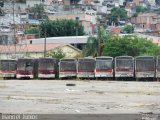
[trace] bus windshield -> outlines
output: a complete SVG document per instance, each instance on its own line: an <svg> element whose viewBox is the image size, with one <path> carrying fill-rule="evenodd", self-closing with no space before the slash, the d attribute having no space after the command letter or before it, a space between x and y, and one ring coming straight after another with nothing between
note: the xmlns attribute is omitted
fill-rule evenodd
<svg viewBox="0 0 160 120"><path fill-rule="evenodd" d="M93 61L79 61L78 66L78 70L94 70L95 66L95 62Z"/></svg>
<svg viewBox="0 0 160 120"><path fill-rule="evenodd" d="M34 66L33 62L21 62L23 61L19 62L18 63L17 69L20 70L33 70L33 66L34 68L33 64Z"/></svg>
<svg viewBox="0 0 160 120"><path fill-rule="evenodd" d="M151 60L136 60L136 69L139 70L149 70L153 71L155 68L155 63L153 59L149 59Z"/></svg>
<svg viewBox="0 0 160 120"><path fill-rule="evenodd" d="M96 69L103 70L108 70L112 69L112 61L106 60L108 61L104 60L97 60L96 63Z"/></svg>
<svg viewBox="0 0 160 120"><path fill-rule="evenodd" d="M48 70L54 70L54 63L51 61L43 61L39 63L39 69Z"/></svg>
<svg viewBox="0 0 160 120"><path fill-rule="evenodd" d="M9 62L7 61L1 61L1 65L0 66L1 68L0 69L3 70L9 70Z"/></svg>
<svg viewBox="0 0 160 120"><path fill-rule="evenodd" d="M76 62L74 61L75 62L65 61L61 61L60 64L60 71L64 71L68 70L71 71L69 70L76 71Z"/></svg>
<svg viewBox="0 0 160 120"><path fill-rule="evenodd" d="M134 61L131 59L117 59L116 62L116 68L123 69L133 69L133 65Z"/></svg>

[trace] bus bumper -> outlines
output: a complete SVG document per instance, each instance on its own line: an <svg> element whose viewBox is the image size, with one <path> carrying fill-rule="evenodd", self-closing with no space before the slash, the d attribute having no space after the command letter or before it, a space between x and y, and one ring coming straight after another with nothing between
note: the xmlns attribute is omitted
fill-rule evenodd
<svg viewBox="0 0 160 120"><path fill-rule="evenodd" d="M113 77L113 73L101 72L97 73L95 73L95 77Z"/></svg>
<svg viewBox="0 0 160 120"><path fill-rule="evenodd" d="M77 74L75 73L59 73L59 78L72 77L76 77Z"/></svg>
<svg viewBox="0 0 160 120"><path fill-rule="evenodd" d="M134 77L134 72L115 72L115 77Z"/></svg>
<svg viewBox="0 0 160 120"><path fill-rule="evenodd" d="M55 78L55 74L38 74L38 78Z"/></svg>
<svg viewBox="0 0 160 120"><path fill-rule="evenodd" d="M153 72L137 72L135 74L137 79L138 78L151 78L155 77L155 73Z"/></svg>
<svg viewBox="0 0 160 120"><path fill-rule="evenodd" d="M160 78L160 72L156 72L156 78Z"/></svg>
<svg viewBox="0 0 160 120"><path fill-rule="evenodd" d="M77 77L82 78L94 78L96 76L93 74L82 73L78 73L77 76Z"/></svg>
<svg viewBox="0 0 160 120"><path fill-rule="evenodd" d="M14 73L2 73L2 77L5 78L13 78L17 75Z"/></svg>
<svg viewBox="0 0 160 120"><path fill-rule="evenodd" d="M17 73L16 78L29 78L33 79L35 77L32 75L22 75L18 74Z"/></svg>

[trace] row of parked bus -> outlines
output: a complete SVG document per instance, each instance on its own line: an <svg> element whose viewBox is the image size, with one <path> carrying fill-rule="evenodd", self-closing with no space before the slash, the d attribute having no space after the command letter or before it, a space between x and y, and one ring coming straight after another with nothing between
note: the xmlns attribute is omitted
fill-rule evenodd
<svg viewBox="0 0 160 120"><path fill-rule="evenodd" d="M138 78L160 78L160 56L156 57L150 56L143 56L135 57L135 58L131 56L119 56L114 58L105 56L101 56L99 57L93 58L85 57L87 58L73 59L60 59L60 60L53 58L43 58L35 59L25 58L21 58L17 60L0 60L0 71L1 77L6 78L54 78L69 78L73 77L84 78Z"/></svg>

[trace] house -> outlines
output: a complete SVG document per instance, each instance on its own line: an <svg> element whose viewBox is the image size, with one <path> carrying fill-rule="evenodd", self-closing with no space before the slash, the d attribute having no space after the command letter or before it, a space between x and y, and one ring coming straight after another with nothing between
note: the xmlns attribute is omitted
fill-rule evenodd
<svg viewBox="0 0 160 120"><path fill-rule="evenodd" d="M15 58L24 57L28 55L29 56L35 58L44 57L44 48L45 48L44 44L28 44L22 45L18 44L17 46L16 44L16 48L14 45L0 45L0 59ZM69 58L70 58L78 56L81 54L81 50L78 49L71 45L68 44L48 43L46 45L46 52L55 51L58 49L61 49L66 56L64 57ZM16 57L15 55L16 52Z"/></svg>
<svg viewBox="0 0 160 120"><path fill-rule="evenodd" d="M92 11L93 12L89 11L88 11L86 12L65 12L57 14L52 15L48 15L48 18L51 20L63 19L67 19L70 20L68 19L79 20L81 22L84 27L84 29L86 33L86 34L90 35L88 34L92 34L95 32L91 29L93 29L93 27L96 23L96 14Z"/></svg>
<svg viewBox="0 0 160 120"><path fill-rule="evenodd" d="M70 11L66 12L64 10L64 12L52 15L48 15L48 17L50 20L65 19L71 19L76 20L77 19L81 21L82 20L89 21L93 23L94 24L96 24L96 14L88 14L88 11L87 13L83 12L73 12L75 11L69 12Z"/></svg>
<svg viewBox="0 0 160 120"><path fill-rule="evenodd" d="M47 0L26 0L26 4L28 7L32 7L36 4L41 4L47 2Z"/></svg>
<svg viewBox="0 0 160 120"><path fill-rule="evenodd" d="M134 24L135 24L136 28L142 29L143 32L146 30L151 28L153 22L154 22L158 15L155 13L142 13L140 14L136 17L132 17L131 19L131 23Z"/></svg>
<svg viewBox="0 0 160 120"><path fill-rule="evenodd" d="M159 31L160 29L160 19L153 21L151 25L151 30L154 31Z"/></svg>
<svg viewBox="0 0 160 120"><path fill-rule="evenodd" d="M125 8L126 12L127 10L127 14L130 18L135 12L136 14L136 3L132 2L131 2L127 3L127 4Z"/></svg>

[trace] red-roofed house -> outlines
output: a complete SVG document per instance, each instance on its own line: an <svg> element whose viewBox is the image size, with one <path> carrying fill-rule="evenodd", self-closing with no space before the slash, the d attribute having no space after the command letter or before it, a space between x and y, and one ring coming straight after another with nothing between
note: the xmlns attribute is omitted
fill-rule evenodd
<svg viewBox="0 0 160 120"><path fill-rule="evenodd" d="M16 51L17 58L18 57L24 57L28 54L31 57L36 58L43 57L44 55L44 44L28 44L22 45L18 44L17 46L16 44L16 49L14 45L0 45L0 59L14 58L15 56L15 49ZM65 53L66 57L66 58L71 57L75 57L81 54L81 50L80 50L69 44L53 43L47 43L46 46L46 52L53 51L57 51L55 50L60 49Z"/></svg>

